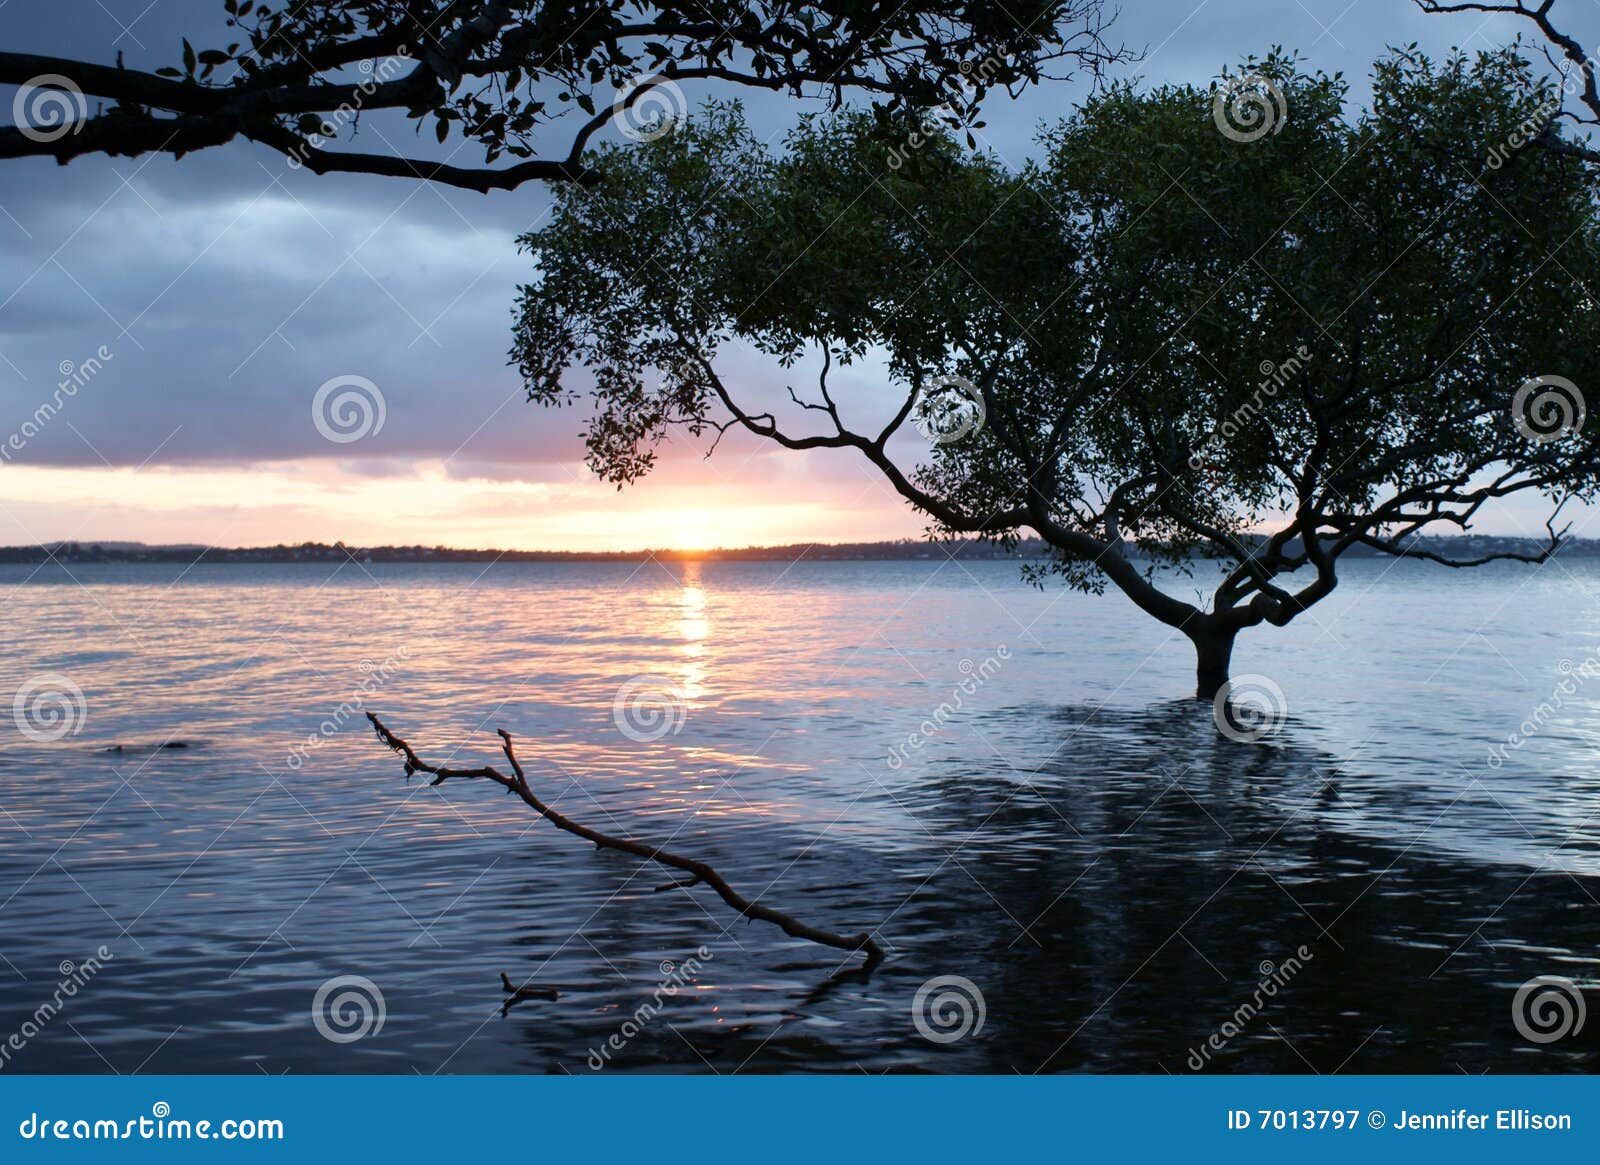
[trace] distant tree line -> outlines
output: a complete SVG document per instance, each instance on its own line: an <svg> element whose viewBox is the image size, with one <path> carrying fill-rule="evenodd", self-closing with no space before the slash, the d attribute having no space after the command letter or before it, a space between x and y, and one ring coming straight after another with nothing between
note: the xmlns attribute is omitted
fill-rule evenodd
<svg viewBox="0 0 1600 1165"><path fill-rule="evenodd" d="M1007 545L971 537L933 541L912 539L850 543L798 543L699 550L665 548L624 551L558 551L479 549L413 545L352 546L315 542L232 548L67 541L36 545L0 547L0 564L83 563L339 563L343 562L400 563L498 562L523 563L681 561L987 561L1047 560L1053 551L1039 538L1021 538ZM1415 538L1416 549L1439 555L1518 555L1535 553L1543 547L1539 540L1505 536L1463 535ZM1600 539L1567 539L1558 552L1561 557L1600 557ZM1126 550L1135 558L1166 559L1165 553L1146 553L1133 543ZM1377 550L1354 548L1349 557L1382 557ZM1265 537L1250 539L1264 545Z"/></svg>

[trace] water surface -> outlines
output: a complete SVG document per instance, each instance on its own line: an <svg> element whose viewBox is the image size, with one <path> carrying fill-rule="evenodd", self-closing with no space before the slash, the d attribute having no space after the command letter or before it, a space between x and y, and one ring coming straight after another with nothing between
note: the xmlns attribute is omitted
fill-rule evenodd
<svg viewBox="0 0 1600 1165"><path fill-rule="evenodd" d="M1600 980L1599 681L1580 681L1523 745L1488 759L1600 642L1600 567L1583 561L1453 572L1414 564L1352 563L1338 593L1294 626L1241 638L1234 670L1266 675L1284 691L1290 717L1259 745L1226 740L1192 699L1189 647L1120 599L1029 589L1006 563L884 563L164 566L0 567L1 696L47 673L67 677L83 691L81 732L42 742L0 717L0 1034L21 1029L62 978L103 946L112 957L4 1067L33 1072L421 1072L756 1071L1186 1072L1222 1025L1202 1071L1582 1071L1594 1068L1600 1021L1549 1045L1526 1040L1512 1023L1515 988L1538 974ZM410 783L363 725L369 708L437 763L500 763L494 729L510 729L539 794L576 820L709 860L740 890L821 927L875 930L892 954L870 979L840 974L859 961L739 918L705 888L655 893L667 872L561 833L485 782ZM383 1026L349 1043L326 1039L311 1015L318 988L344 975L367 978L382 995ZM983 1026L960 1037L914 1015L919 986L952 975L982 996ZM646 676L680 694L659 740L619 732L614 704L620 686ZM560 991L501 1014L500 974Z"/></svg>

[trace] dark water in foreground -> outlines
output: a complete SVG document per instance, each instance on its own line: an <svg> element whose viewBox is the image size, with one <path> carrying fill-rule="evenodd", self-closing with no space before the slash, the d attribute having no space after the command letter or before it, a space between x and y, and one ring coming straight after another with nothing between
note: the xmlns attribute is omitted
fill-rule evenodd
<svg viewBox="0 0 1600 1165"><path fill-rule="evenodd" d="M608 1071L1184 1071L1213 1034L1206 1072L1572 1072L1596 1068L1600 1018L1549 1044L1526 1039L1512 1019L1516 988L1537 975L1565 976L1600 1005L1600 683L1572 670L1600 645L1600 569L1585 563L1461 572L1358 563L1312 621L1241 640L1235 672L1266 674L1285 694L1289 719L1259 745L1223 739L1190 690L1188 649L1120 600L1027 590L1005 564L605 566L259 567L11 569L0 574L5 651L0 704L47 672L78 685L66 704L82 731L50 742L0 709L0 1036L25 1035L4 1072L589 1072L592 1051L609 1050ZM485 783L410 784L358 721L373 708L431 760L494 761L494 727L515 731L536 789L575 819L708 859L742 890L821 927L876 930L893 954L870 980L834 975L854 961L738 918L706 890L652 893L666 873L560 833ZM947 976L982 1006L983 1026L942 1043L918 1030L918 987ZM643 675L677 692L660 739L630 739L613 714L618 687ZM370 1013L313 1022L318 988L341 976L363 976ZM29 1036L37 1008L102 945L111 957ZM1573 689L1497 767L1486 759L1566 679ZM500 973L561 992L501 1013ZM955 1008L922 1008L922 1028L941 1039L972 1027ZM959 692L959 708L918 744L909 735ZM653 736L653 721L623 718L634 736Z"/></svg>

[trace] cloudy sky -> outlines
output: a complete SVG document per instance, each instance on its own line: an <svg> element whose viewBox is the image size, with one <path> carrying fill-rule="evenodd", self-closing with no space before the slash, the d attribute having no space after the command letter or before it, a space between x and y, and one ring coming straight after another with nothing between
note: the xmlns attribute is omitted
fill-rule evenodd
<svg viewBox="0 0 1600 1165"><path fill-rule="evenodd" d="M529 270L511 241L547 214L549 195L536 186L485 196L393 179L296 173L279 155L243 142L187 158L81 159L64 168L42 159L0 164L0 443L92 358L100 363L56 417L0 467L0 545L71 539L253 545L306 539L540 548L732 545L915 536L922 523L854 459L767 451L729 440L710 462L682 447L651 478L622 494L591 479L583 467L575 415L528 406L506 358L513 291ZM1204 83L1241 56L1280 44L1301 49L1313 65L1361 79L1387 45L1415 41L1436 50L1506 43L1520 26L1479 16L1424 17L1406 0L1127 0L1113 37L1146 50L1139 76ZM0 42L9 48L152 68L177 62L180 36L210 42L221 0L12 0L0 6ZM382 429L350 444L329 442L312 421L318 387L341 377L375 384L385 405ZM1066 84L988 109L988 144L1009 159L1022 159L1038 124L1065 111L1081 90ZM391 123L364 128L364 148L424 152ZM768 97L752 102L757 126L777 133L800 106ZM1600 40L1600 4L1570 4L1586 44ZM772 376L753 361L740 376Z"/></svg>

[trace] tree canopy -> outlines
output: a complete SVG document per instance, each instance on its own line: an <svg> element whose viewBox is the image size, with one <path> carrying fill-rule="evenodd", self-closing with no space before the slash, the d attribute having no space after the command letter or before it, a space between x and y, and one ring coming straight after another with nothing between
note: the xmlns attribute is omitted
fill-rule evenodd
<svg viewBox="0 0 1600 1165"><path fill-rule="evenodd" d="M1542 54L1560 80L1552 102L1541 110L1533 134L1544 146L1600 163L1600 148L1590 136L1576 140L1548 130L1562 122L1592 131L1600 129L1600 63L1595 52L1586 49L1566 19L1574 9L1563 7L1558 12L1556 0L1414 0L1423 11L1436 14L1462 13L1516 16L1526 21L1543 43Z"/></svg>
<svg viewBox="0 0 1600 1165"><path fill-rule="evenodd" d="M562 191L554 220L525 237L536 271L520 297L512 354L535 402L588 401L586 444L592 469L620 486L646 473L671 432L713 439L733 427L791 449L855 449L940 531L1009 540L1030 529L1055 549L1050 569L1080 588L1116 585L1144 610L1194 639L1204 696L1224 684L1234 637L1250 625L1286 624L1335 589L1339 556L1355 548L1397 557L1442 557L1413 540L1422 531L1469 528L1488 506L1522 492L1545 499L1551 518L1541 558L1560 542L1554 515L1568 498L1592 498L1600 477L1600 426L1584 426L1582 388L1595 374L1600 311L1592 281L1600 254L1595 185L1582 162L1541 148L1506 146L1551 89L1514 51L1435 61L1406 50L1377 63L1371 106L1353 109L1343 78L1310 72L1280 52L1213 86L1113 87L1043 134L1040 158L1018 167L969 151L928 120L855 110L809 119L771 151L727 104L639 150L606 152L602 186ZM779 370L821 365L783 401L727 374L729 352L754 350ZM1205 602L1178 597L1157 565L1188 566L1196 556L1219 558L1222 578ZM865 362L885 375L891 392L839 391L839 366Z"/></svg>
<svg viewBox="0 0 1600 1165"><path fill-rule="evenodd" d="M47 155L64 164L81 155L185 154L243 138L269 146L312 172L354 172L425 179L472 190L510 189L530 180L587 180L595 177L582 157L590 139L616 116L644 116L648 129L678 81L711 80L783 92L867 93L896 106L945 106L970 121L986 91L1023 86L1075 66L1097 71L1128 54L1106 43L1104 0L1009 0L1003 5L960 0L715 3L519 0L300 0L275 6L255 0L224 0L226 36L184 38L171 64L149 71L106 63L20 52L0 52L0 82L21 87L13 106L18 124L0 128L0 159ZM406 156L401 150L363 151L348 148L363 114L399 110L444 144L453 137L483 157L474 165ZM573 111L581 118L561 149L549 150L547 126Z"/></svg>

